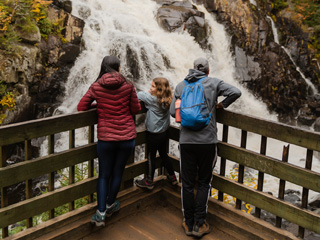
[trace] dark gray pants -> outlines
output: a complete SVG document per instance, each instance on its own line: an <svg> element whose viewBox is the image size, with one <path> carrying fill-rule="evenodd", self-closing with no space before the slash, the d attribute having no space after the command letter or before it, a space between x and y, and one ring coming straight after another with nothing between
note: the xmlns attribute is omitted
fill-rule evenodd
<svg viewBox="0 0 320 240"><path fill-rule="evenodd" d="M181 190L182 198L182 208L185 220L188 226L192 227L195 222L198 222L201 227L206 218L207 213L207 209L208 199L210 195L211 186L212 174L213 169L216 162L216 144L180 144L180 148L181 160L180 164L182 180L182 192ZM198 175L198 186L196 196L194 196L194 191L196 183L196 178Z"/></svg>

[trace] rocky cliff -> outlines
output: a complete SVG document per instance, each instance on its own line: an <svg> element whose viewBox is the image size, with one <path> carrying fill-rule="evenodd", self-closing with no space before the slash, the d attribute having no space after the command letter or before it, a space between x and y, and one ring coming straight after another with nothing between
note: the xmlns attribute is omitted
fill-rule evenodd
<svg viewBox="0 0 320 240"><path fill-rule="evenodd" d="M306 77L319 90L320 69L319 62L314 57L314 51L309 47L310 33L303 30L293 19L289 11L284 10L273 15L271 1L253 0L189 0L185 1L163 0L155 0L160 4L156 16L159 26L170 32L176 32L187 31L203 49L211 49L207 42L208 35L215 31L207 23L205 14L197 9L195 4L204 4L210 14L214 14L217 20L225 26L231 38L231 50L235 58L236 72L236 78L251 90L253 94L265 102L271 111L278 113L280 120L287 122L298 119L301 124L312 125L320 114L320 96L314 94L314 90L306 82ZM0 51L0 79L4 79L7 84L18 92L17 105L15 112L8 113L5 123L19 121L51 115L55 107L60 104L59 96L63 93L65 81L73 64L81 49L81 39L84 22L70 14L71 10L71 1L65 0L56 0L50 7L50 18L61 23L63 37L68 41L64 41L60 37L53 35L43 40L38 33L27 36L21 35L22 41L19 45L20 51L10 56L4 56ZM279 40L275 37L272 27L273 22L278 30Z"/></svg>
<svg viewBox="0 0 320 240"><path fill-rule="evenodd" d="M59 96L63 93L64 85L67 79L69 72L81 50L81 40L84 24L82 20L77 18L71 14L71 1L58 0L49 6L49 19L59 24L62 31L62 36L53 35L49 35L47 39L41 38L40 31L30 34L20 34L21 40L18 45L15 53L9 55L0 50L0 78L8 85L8 89L13 90L17 97L17 104L15 110L11 112L7 112L7 118L4 120L3 124L37 118L51 115L56 105L59 105Z"/></svg>
<svg viewBox="0 0 320 240"><path fill-rule="evenodd" d="M301 124L311 125L320 114L320 107L319 96L315 94L304 78L309 78L314 85L319 89L319 82L320 70L316 61L313 57L314 53L309 47L310 36L294 23L290 15L281 12L275 16L271 13L271 1L223 0L193 0L193 3L204 4L208 11L216 16L217 20L225 26L231 38L232 46L237 73L235 77L252 91L255 96L263 100L268 106L270 110L279 114L279 119L288 122L298 118ZM160 26L169 31L182 31L187 30L203 48L210 48L206 43L206 35L213 31L206 23L204 14L200 12L188 1L159 1L160 6L157 16ZM280 43L274 36L272 27L273 17L276 21L275 24L281 34ZM298 71L297 66L301 69L302 74Z"/></svg>

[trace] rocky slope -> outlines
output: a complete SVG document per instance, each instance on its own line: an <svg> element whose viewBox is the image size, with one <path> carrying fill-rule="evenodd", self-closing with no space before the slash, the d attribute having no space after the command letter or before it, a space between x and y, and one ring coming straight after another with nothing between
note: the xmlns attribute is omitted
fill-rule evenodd
<svg viewBox="0 0 320 240"><path fill-rule="evenodd" d="M232 0L192 0L198 4L204 4L208 11L215 15L217 20L225 26L232 39L232 51L234 55L237 73L236 78L250 89L255 95L266 103L271 111L278 113L281 121L289 122L297 118L301 124L311 125L320 114L320 104L318 95L314 96L313 92L297 69L297 65L307 78L311 79L312 83L319 89L319 82L320 70L313 56L313 51L308 47L309 35L296 25L289 15L281 12L276 17L276 26L281 30L281 43L276 42L271 25L271 1L260 1ZM158 11L157 16L160 26L169 31L187 31L192 35L202 48L211 48L207 45L206 36L212 31L206 22L204 14L200 12L188 1L158 1L161 6ZM290 52L290 58L284 48Z"/></svg>
<svg viewBox="0 0 320 240"><path fill-rule="evenodd" d="M49 6L49 18L54 22L59 22L62 32L63 38L55 35L51 35L46 39L41 38L40 31L32 34L20 34L21 41L18 45L18 51L9 55L0 50L0 79L8 85L8 89L13 90L17 97L17 103L15 111L7 112L7 117L4 121L3 124L48 116L50 116L56 105L59 105L59 96L63 93L64 85L67 79L69 72L81 50L81 40L84 24L82 20L71 15L71 1L58 0Z"/></svg>

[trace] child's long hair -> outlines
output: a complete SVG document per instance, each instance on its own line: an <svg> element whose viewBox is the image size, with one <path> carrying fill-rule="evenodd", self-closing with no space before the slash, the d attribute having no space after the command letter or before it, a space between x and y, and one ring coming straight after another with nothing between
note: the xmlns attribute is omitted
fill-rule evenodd
<svg viewBox="0 0 320 240"><path fill-rule="evenodd" d="M152 80L155 83L156 87L156 95L158 102L158 103L160 106L164 106L168 110L172 101L172 92L170 87L169 82L166 78L156 78Z"/></svg>

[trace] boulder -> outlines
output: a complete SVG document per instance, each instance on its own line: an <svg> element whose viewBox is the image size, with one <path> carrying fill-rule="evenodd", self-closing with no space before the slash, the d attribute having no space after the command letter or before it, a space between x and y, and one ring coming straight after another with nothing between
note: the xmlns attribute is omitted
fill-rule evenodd
<svg viewBox="0 0 320 240"><path fill-rule="evenodd" d="M314 129L315 131L320 132L320 117L319 117L315 120Z"/></svg>
<svg viewBox="0 0 320 240"><path fill-rule="evenodd" d="M59 8L64 10L69 13L73 12L72 11L72 1L68 0L55 0L54 2L53 0L53 4L57 6Z"/></svg>
<svg viewBox="0 0 320 240"><path fill-rule="evenodd" d="M309 203L309 206L316 208L320 208L320 194L318 194L318 195L312 198Z"/></svg>
<svg viewBox="0 0 320 240"><path fill-rule="evenodd" d="M163 3L161 7L158 10L157 15L157 19L160 26L164 29L170 32L181 32L187 30L190 35L194 37L196 42L203 48L207 48L208 25L204 18L204 13L197 10L195 6L188 1L173 1L171 2L167 2Z"/></svg>
<svg viewBox="0 0 320 240"><path fill-rule="evenodd" d="M18 36L21 40L22 42L27 43L32 45L40 42L41 40L41 36L39 28L36 26L35 25L35 29L31 31L23 31L19 28L18 27L15 29Z"/></svg>

